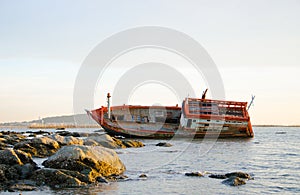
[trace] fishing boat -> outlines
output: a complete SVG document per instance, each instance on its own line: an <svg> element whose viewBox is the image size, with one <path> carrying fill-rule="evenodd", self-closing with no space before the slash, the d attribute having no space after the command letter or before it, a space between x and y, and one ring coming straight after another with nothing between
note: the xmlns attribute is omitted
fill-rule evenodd
<svg viewBox="0 0 300 195"><path fill-rule="evenodd" d="M229 138L236 137L253 137L254 135L247 108L247 102L226 101L206 99L205 96L207 90L203 93L202 98L185 98L182 103L182 107L177 106L150 106L132 105L110 106L110 100L111 96L108 92L107 97L107 106L96 109L91 111L87 111L88 115L92 117L107 133L114 136L134 137L164 139L169 139L175 137L179 138L184 137L202 138L207 137Z"/></svg>

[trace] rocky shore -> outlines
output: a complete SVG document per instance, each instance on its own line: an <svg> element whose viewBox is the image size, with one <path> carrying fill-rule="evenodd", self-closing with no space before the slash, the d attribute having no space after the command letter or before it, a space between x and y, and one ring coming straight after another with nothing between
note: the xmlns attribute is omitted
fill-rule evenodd
<svg viewBox="0 0 300 195"><path fill-rule="evenodd" d="M51 133L43 131L29 131L20 133L14 132L4 131L0 133L0 191L28 191L37 190L44 186L48 186L52 188L80 187L91 185L95 185L100 182L107 182L125 179L126 178L123 174L126 169L124 164L122 163L117 154L113 149L132 147L142 147L145 145L141 142L136 140L121 140L110 136L106 134L90 133L74 133L66 131L59 131L56 133ZM48 158L42 164L40 168L33 160L33 158Z"/></svg>
<svg viewBox="0 0 300 195"><path fill-rule="evenodd" d="M14 132L4 131L0 133L0 192L3 191L15 192L41 190L46 187L53 189L71 188L75 188L95 186L100 183L108 183L117 181L131 179L124 175L126 168L114 149L119 149L131 147L144 147L143 143L137 140L119 139L110 136L102 132L86 133L82 133L63 131L58 131L54 133L50 133L45 131L29 131L20 133ZM221 183L230 186L237 186L246 184L247 180L253 179L249 174L241 172L232 172L224 174L213 174L206 172L187 172L184 176L195 177L204 177L218 179L222 179ZM166 147L173 147L171 143L161 142L155 146ZM43 158L42 165L37 165L34 160L39 158ZM149 176L143 173L138 178L147 180Z"/></svg>

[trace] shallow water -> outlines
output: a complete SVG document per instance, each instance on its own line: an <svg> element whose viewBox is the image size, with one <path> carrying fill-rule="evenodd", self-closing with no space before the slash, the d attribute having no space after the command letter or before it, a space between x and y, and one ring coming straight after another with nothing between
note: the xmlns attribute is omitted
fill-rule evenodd
<svg viewBox="0 0 300 195"><path fill-rule="evenodd" d="M37 192L22 192L22 194L163 194L262 194L276 193L285 194L293 194L300 193L300 146L299 142L300 138L299 132L300 128L290 127L254 127L255 134L255 138L249 139L231 139L211 140L201 139L192 141L188 140L171 140L172 147L158 147L154 145L164 140L141 140L146 146L142 148L136 148L120 149L116 150L128 170L124 173L130 178L125 181L107 184L102 184L98 186L85 189L66 189L55 191L46 188L45 190ZM208 178L208 174L204 177L187 177L183 173L195 171L218 173L226 173L234 171L242 171L251 174L255 180L249 180L246 185L236 187L232 187L222 184L222 180ZM143 172L149 177L145 179L138 178ZM71 131L83 131L82 129L78 130L74 129ZM7 192L1 194L11 194Z"/></svg>

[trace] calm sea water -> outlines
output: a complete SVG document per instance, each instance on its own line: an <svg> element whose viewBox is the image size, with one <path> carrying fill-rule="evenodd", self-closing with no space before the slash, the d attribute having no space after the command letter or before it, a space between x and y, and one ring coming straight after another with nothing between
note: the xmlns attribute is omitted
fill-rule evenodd
<svg viewBox="0 0 300 195"><path fill-rule="evenodd" d="M273 193L284 194L300 194L300 128L288 127L254 127L255 134L255 138L249 139L193 140L171 140L172 147L158 147L154 145L163 140L141 140L147 145L142 148L132 148L115 150L128 169L125 174L130 178L125 181L107 184L102 184L98 186L85 189L67 189L54 191L49 189L37 192L22 192L22 194L269 194ZM223 185L221 180L209 178L207 174L205 177L188 177L183 174L194 171L217 173L226 173L234 171L242 171L251 174L255 180L249 180L246 185L235 187ZM149 177L145 179L138 178L143 173ZM7 192L1 194L11 194Z"/></svg>

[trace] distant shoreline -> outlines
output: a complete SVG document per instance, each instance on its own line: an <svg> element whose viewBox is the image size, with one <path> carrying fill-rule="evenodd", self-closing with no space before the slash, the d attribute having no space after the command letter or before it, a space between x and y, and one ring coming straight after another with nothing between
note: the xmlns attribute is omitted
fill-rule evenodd
<svg viewBox="0 0 300 195"><path fill-rule="evenodd" d="M85 128L101 128L101 126L99 125L78 125L60 124L36 124L32 125L0 125L0 128L4 128L11 129L15 128L20 129L60 129ZM253 127L300 127L300 125L253 125Z"/></svg>
<svg viewBox="0 0 300 195"><path fill-rule="evenodd" d="M62 129L79 128L101 128L101 126L99 125L56 125L51 124L47 125L27 125L29 126L23 125L0 125L0 128L5 128L10 129L14 128L23 129Z"/></svg>

